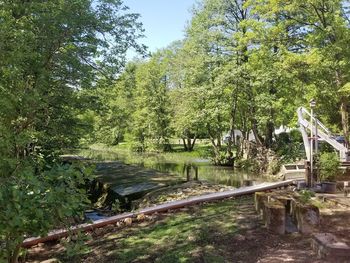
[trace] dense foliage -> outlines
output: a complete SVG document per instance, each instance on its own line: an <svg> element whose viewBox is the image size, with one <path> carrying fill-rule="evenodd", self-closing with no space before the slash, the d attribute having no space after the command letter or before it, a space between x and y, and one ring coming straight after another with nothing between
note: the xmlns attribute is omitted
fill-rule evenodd
<svg viewBox="0 0 350 263"><path fill-rule="evenodd" d="M20 0L8 1L0 1L0 149L0 262L4 256L11 262L16 262L20 249L20 244L26 236L44 234L55 225L62 224L83 208L86 200L82 187L88 178L88 174L85 169L61 164L57 157L64 148L76 146L82 134L88 132L92 124L81 118L81 114L94 103L92 93L85 91L93 89L100 82L106 83L116 77L125 64L127 51L130 47L142 52L143 48L137 44L136 40L142 33L136 14L128 14L120 0L78 0L74 1L62 0L43 1L35 0L24 1Z"/></svg>
<svg viewBox="0 0 350 263"><path fill-rule="evenodd" d="M336 153L332 152L325 152L320 155L319 166L320 180L323 181L334 181L337 175L339 175L339 167L340 165L339 158Z"/></svg>
<svg viewBox="0 0 350 263"><path fill-rule="evenodd" d="M210 139L217 163L231 164L233 159L252 156L258 152L251 147L276 150L283 156L288 155L288 149L293 148L292 158L284 157L289 160L300 155L299 141L292 141L293 145L281 145L282 140L275 135L275 129L281 126L296 128L296 109L300 106L307 106L310 99L315 98L317 102L317 114L334 132L343 133L348 141L349 137L349 83L348 77L350 57L347 45L350 34L349 25L349 2L340 0L324 1L319 0L293 1L258 0L252 1L216 0L202 0L194 6L192 19L188 25L185 38L154 54L146 60L132 62L113 88L115 96L109 99L110 109L117 103L120 110L114 112L114 118L120 120L117 125L112 125L106 133L107 137L113 136L112 142L119 142L121 138L132 143L137 150L146 150L154 144L164 144L163 149L169 149L168 144L170 137L181 139L185 150L191 151L199 137ZM254 138L255 144L248 143L249 136ZM113 130L122 125L117 136ZM222 139L226 133L226 140Z"/></svg>

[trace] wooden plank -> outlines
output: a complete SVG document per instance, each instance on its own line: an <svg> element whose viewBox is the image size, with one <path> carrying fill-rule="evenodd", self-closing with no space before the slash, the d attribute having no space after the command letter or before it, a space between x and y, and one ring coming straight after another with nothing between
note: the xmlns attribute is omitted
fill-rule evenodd
<svg viewBox="0 0 350 263"><path fill-rule="evenodd" d="M148 215L157 212L161 212L201 203L220 200L227 198L235 197L252 194L256 192L265 191L287 186L293 184L295 180L286 180L286 181L267 183L263 183L258 185L250 186L222 192L218 192L199 196L197 196L182 200L174 201L159 205L142 209L135 212L130 212L98 220L91 223L87 223L74 226L69 229L60 229L49 232L47 236L43 237L34 237L25 239L21 246L26 247L30 247L36 245L36 244L58 239L60 238L67 237L70 233L80 231L91 231L94 229L103 227L107 225L114 224L127 218L137 217L137 215L142 214Z"/></svg>

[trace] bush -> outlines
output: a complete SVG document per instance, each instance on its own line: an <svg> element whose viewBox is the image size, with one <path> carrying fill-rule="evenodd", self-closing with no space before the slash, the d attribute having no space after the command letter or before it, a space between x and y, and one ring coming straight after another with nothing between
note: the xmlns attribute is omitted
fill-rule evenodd
<svg viewBox="0 0 350 263"><path fill-rule="evenodd" d="M276 136L276 141L274 142L273 149L281 159L284 162L293 162L299 159L301 159L305 158L305 154L302 148L303 143L301 134L299 130L293 130L289 133L280 133L280 134Z"/></svg>
<svg viewBox="0 0 350 263"><path fill-rule="evenodd" d="M308 202L312 199L310 198L315 196L315 193L311 191L307 190L302 190L298 193L300 194L299 200L304 204L308 203Z"/></svg>
<svg viewBox="0 0 350 263"><path fill-rule="evenodd" d="M273 159L269 162L268 169L268 173L273 174L271 175L275 175L279 173L281 169L281 161L278 159Z"/></svg>
<svg viewBox="0 0 350 263"><path fill-rule="evenodd" d="M241 169L251 172L259 172L259 164L256 160L252 159L240 159L235 162L235 167Z"/></svg>
<svg viewBox="0 0 350 263"><path fill-rule="evenodd" d="M339 158L337 154L333 152L334 153L325 152L320 155L319 164L320 180L323 181L334 181L336 176L337 175L339 171L339 167L340 163Z"/></svg>
<svg viewBox="0 0 350 263"><path fill-rule="evenodd" d="M229 155L226 150L227 149L222 149L217 152L216 151L212 151L211 161L214 165L223 166L231 166L231 168L234 164L234 157Z"/></svg>
<svg viewBox="0 0 350 263"><path fill-rule="evenodd" d="M38 173L30 166L24 168L15 176L1 177L0 192L0 261L5 260L12 262L17 262L23 240L32 236L41 236L45 235L54 227L63 227L71 222L73 218L82 217L82 213L86 207L88 200L83 189L86 181L90 176L90 171L83 172L83 167L79 167L71 165L56 165L48 168L44 171Z"/></svg>

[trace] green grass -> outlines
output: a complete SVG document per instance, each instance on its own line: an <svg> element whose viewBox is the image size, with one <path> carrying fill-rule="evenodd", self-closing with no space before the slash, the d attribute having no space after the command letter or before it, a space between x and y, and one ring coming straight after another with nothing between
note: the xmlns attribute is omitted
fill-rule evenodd
<svg viewBox="0 0 350 263"><path fill-rule="evenodd" d="M131 157L138 158L143 156L151 160L153 156L157 160L161 159L166 162L186 162L201 158L210 158L212 149L211 145L204 144L200 144L196 145L193 151L189 152L183 150L183 146L176 144L172 145L172 152L156 152L152 151L139 154L131 151L129 144L125 143L120 144L115 146L109 146L101 144L95 144L90 146L90 149L103 152L108 152L112 154L127 155L130 159Z"/></svg>
<svg viewBox="0 0 350 263"><path fill-rule="evenodd" d="M229 200L191 208L187 211L173 213L154 223L142 223L145 225L133 225L133 227L126 228L107 235L95 241L92 245L92 250L94 255L103 255L103 260L100 262L160 262L164 263L169 262L227 262L227 253L230 253L227 245L241 229L238 228L237 219L241 214L237 207L246 205L250 206L253 211L251 198L243 198L241 199Z"/></svg>

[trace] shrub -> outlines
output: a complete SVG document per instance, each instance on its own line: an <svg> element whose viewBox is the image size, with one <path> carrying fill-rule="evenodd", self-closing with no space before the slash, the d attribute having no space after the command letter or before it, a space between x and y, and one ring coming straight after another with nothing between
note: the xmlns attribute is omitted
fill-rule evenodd
<svg viewBox="0 0 350 263"><path fill-rule="evenodd" d="M319 164L320 180L322 181L326 181L326 180L330 181L334 181L336 176L337 175L339 171L339 167L340 163L339 158L337 154L333 152L334 153L325 152L320 155Z"/></svg>
<svg viewBox="0 0 350 263"><path fill-rule="evenodd" d="M81 217L88 201L85 191L82 189L86 181L90 176L90 172L82 172L82 167L70 165L56 165L37 174L34 169L29 166L25 169L23 169L15 176L5 178L1 178L0 189L0 262L5 259L9 262L17 262L23 240L28 237L45 235L54 227L63 227L71 222L73 218Z"/></svg>
<svg viewBox="0 0 350 263"><path fill-rule="evenodd" d="M303 159L305 157L305 153L302 149L302 138L299 130L293 130L289 133L282 133L276 136L276 141L274 142L273 149L281 159L284 162L293 162L299 159Z"/></svg>
<svg viewBox="0 0 350 263"><path fill-rule="evenodd" d="M311 191L307 190L302 190L298 193L300 194L299 200L304 204L308 203L308 202L312 199L310 198L315 196L315 193Z"/></svg>

